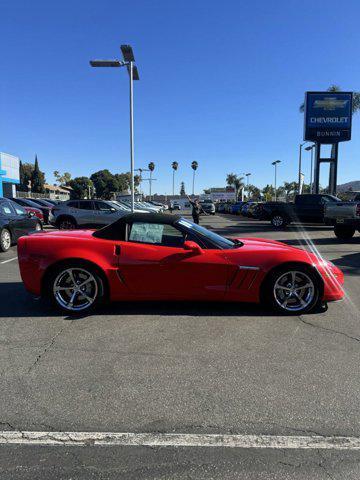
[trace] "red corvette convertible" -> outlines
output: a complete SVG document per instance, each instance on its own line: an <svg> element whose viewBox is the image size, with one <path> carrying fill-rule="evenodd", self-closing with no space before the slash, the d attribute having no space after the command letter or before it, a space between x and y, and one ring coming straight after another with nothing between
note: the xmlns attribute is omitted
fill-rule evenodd
<svg viewBox="0 0 360 480"><path fill-rule="evenodd" d="M336 266L306 251L275 241L255 238L239 239L229 239L218 235L177 215L133 213L123 217L112 224L97 231L81 230L43 232L20 238L18 245L18 252L21 275L26 288L33 294L50 298L58 307L71 314L88 312L104 301L185 300L251 302L263 302L278 311L297 315L313 310L328 301L340 300L343 296L343 274Z"/></svg>

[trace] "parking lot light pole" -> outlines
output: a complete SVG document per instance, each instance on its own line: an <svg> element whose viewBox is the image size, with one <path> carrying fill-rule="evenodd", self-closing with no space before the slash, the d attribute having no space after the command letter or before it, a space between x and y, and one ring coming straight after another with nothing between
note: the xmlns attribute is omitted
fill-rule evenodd
<svg viewBox="0 0 360 480"><path fill-rule="evenodd" d="M310 194L312 193L313 187L312 189L313 177L313 152L316 146L316 144L314 144L305 148L306 151L311 151L311 158L310 175Z"/></svg>
<svg viewBox="0 0 360 480"><path fill-rule="evenodd" d="M275 201L277 201L277 164L281 163L281 161L279 160L275 160L277 161L272 162L272 166L273 164L275 168L275 179L274 177L275 183Z"/></svg>
<svg viewBox="0 0 360 480"><path fill-rule="evenodd" d="M249 176L251 176L251 173L246 173L245 175L247 179L247 195L249 199Z"/></svg>
<svg viewBox="0 0 360 480"><path fill-rule="evenodd" d="M135 60L131 45L121 45L121 49L123 57L123 61L116 60L93 60L89 62L92 67L121 67L126 66L129 74L130 92L129 98L130 102L130 165L131 179L130 183L131 191L131 211L134 212L134 141L134 125L133 102L133 80L139 80L138 68L134 64Z"/></svg>
<svg viewBox="0 0 360 480"><path fill-rule="evenodd" d="M299 144L299 156L298 173L298 193L300 194L301 179L302 159L302 148L306 143L310 143L307 141L304 142Z"/></svg>

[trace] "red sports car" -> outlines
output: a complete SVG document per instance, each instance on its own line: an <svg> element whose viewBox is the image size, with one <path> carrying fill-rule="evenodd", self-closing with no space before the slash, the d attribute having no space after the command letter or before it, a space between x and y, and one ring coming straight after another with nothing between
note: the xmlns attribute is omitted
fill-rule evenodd
<svg viewBox="0 0 360 480"><path fill-rule="evenodd" d="M343 296L343 274L336 266L306 251L275 241L255 238L229 239L221 236L177 215L133 213L123 217L98 231L82 230L43 232L20 238L18 245L18 252L21 275L26 288L33 294L50 298L55 304L68 313L72 314L88 312L104 301L185 300L247 302L263 302L279 312L299 314L311 311L328 301L340 300Z"/></svg>

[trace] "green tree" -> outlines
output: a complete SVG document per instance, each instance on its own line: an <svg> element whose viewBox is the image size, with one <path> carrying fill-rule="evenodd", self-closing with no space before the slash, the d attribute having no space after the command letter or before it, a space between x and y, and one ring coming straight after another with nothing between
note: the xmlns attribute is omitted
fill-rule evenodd
<svg viewBox="0 0 360 480"><path fill-rule="evenodd" d="M155 166L154 162L150 162L148 165L148 170L149 168L150 172L153 172L155 168Z"/></svg>
<svg viewBox="0 0 360 480"><path fill-rule="evenodd" d="M32 186L31 188L32 192L41 194L46 192L44 186L45 182L45 177L44 173L40 171L39 166L37 155L36 154L35 159L34 169L31 176L31 180Z"/></svg>
<svg viewBox="0 0 360 480"><path fill-rule="evenodd" d="M273 196L274 196L275 190L274 192L274 187L271 185L267 184L262 190L262 192L264 196L266 201L271 201Z"/></svg>
<svg viewBox="0 0 360 480"><path fill-rule="evenodd" d="M59 171L54 171L53 174L56 180L60 186L63 186L68 184L68 183L71 179L71 175L69 172L65 172L61 175Z"/></svg>
<svg viewBox="0 0 360 480"><path fill-rule="evenodd" d="M31 181L32 175L32 173L34 169L34 165L29 163L22 163L20 160L19 169L20 183L17 188L20 191L28 192L29 190L29 181Z"/></svg>
<svg viewBox="0 0 360 480"><path fill-rule="evenodd" d="M181 182L180 194L181 196L185 196L186 194L185 190L185 186L184 182Z"/></svg>
<svg viewBox="0 0 360 480"><path fill-rule="evenodd" d="M114 175L107 169L104 169L99 171L92 174L90 178L93 183L96 193L99 198L107 199L111 198L113 193L119 191L119 183L118 178Z"/></svg>
<svg viewBox="0 0 360 480"><path fill-rule="evenodd" d="M241 189L244 185L243 181L243 177L239 177L237 174L231 173L227 175L226 180L227 185L234 187L235 191L236 198L238 198L238 195Z"/></svg>
<svg viewBox="0 0 360 480"><path fill-rule="evenodd" d="M249 184L247 189L249 197L250 198L251 198L254 200L259 200L261 197L261 192L259 188L251 184Z"/></svg>
<svg viewBox="0 0 360 480"><path fill-rule="evenodd" d="M88 198L90 192L90 197L93 197L94 186L92 181L88 177L82 176L84 177L76 177L68 182L67 185L72 188L71 193L71 199L79 199Z"/></svg>

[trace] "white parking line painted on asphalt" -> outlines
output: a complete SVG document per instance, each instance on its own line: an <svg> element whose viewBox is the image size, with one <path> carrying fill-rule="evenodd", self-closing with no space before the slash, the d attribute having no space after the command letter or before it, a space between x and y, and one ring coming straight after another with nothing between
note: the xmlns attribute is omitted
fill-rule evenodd
<svg viewBox="0 0 360 480"><path fill-rule="evenodd" d="M360 437L330 436L318 436L314 435L306 436L258 435L201 434L153 433L127 433L105 432L42 432L20 431L0 431L0 444L32 445L49 446L139 446L174 447L211 447L232 448L291 449L321 449L344 450L360 450Z"/></svg>
<svg viewBox="0 0 360 480"><path fill-rule="evenodd" d="M13 258L3 261L0 262L0 264L4 264L10 262L14 260L17 260L18 257L13 257Z"/></svg>

